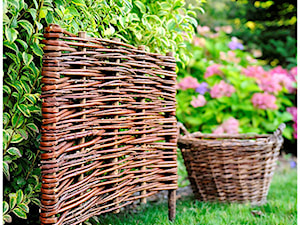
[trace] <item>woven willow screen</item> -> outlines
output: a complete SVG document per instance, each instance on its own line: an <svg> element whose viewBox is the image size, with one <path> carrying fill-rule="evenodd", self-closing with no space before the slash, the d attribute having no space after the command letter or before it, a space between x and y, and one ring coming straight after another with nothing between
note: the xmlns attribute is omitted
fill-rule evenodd
<svg viewBox="0 0 300 225"><path fill-rule="evenodd" d="M78 224L93 216L109 212L118 212L118 209L138 200L145 202L147 197L163 190L169 190L169 216L172 220L175 215L175 191L177 187L177 165L176 160L177 138L177 130L175 114L175 61L173 57L145 52L142 47L138 48L122 43L117 40L108 40L86 37L85 33L81 32L76 36L64 30L57 25L51 24L45 31L43 64L42 111L43 116L41 149L42 179L42 203L40 217L42 224Z"/></svg>

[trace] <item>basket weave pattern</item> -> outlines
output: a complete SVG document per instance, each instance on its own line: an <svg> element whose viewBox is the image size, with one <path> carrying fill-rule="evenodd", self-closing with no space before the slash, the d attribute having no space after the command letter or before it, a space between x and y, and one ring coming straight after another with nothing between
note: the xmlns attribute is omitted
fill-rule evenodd
<svg viewBox="0 0 300 225"><path fill-rule="evenodd" d="M87 37L83 31L77 36L65 31L57 25L53 24L46 28L44 44L42 91L42 112L43 116L41 150L42 185L41 208L40 218L42 224L78 224L93 216L114 211L139 199L145 203L145 198L162 190L175 190L177 186L177 164L176 160L177 138L177 127L175 115L175 84L176 78L174 57L155 54L145 52L142 47L138 48L122 43L117 40L108 40Z"/></svg>
<svg viewBox="0 0 300 225"><path fill-rule="evenodd" d="M265 203L273 173L276 166L276 162L283 142L282 131L285 125L281 125L273 135L224 135L200 134L199 132L192 134L187 133L185 127L186 136L179 136L178 143L182 152L192 189L196 198L202 201L237 202L249 202L254 205L259 205Z"/></svg>

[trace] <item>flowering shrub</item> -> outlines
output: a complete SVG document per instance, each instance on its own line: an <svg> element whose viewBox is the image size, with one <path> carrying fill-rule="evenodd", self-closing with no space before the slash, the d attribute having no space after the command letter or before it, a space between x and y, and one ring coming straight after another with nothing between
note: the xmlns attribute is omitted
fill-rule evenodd
<svg viewBox="0 0 300 225"><path fill-rule="evenodd" d="M193 100L191 101L191 105L196 108L197 107L201 107L205 105L206 104L206 100L204 96L202 95L198 95L198 96L196 99L193 95Z"/></svg>
<svg viewBox="0 0 300 225"><path fill-rule="evenodd" d="M284 131L283 135L290 140L297 137L296 129L297 125L296 107L294 105L297 90L296 85L297 67L287 70L279 66L273 68L263 65L263 61L255 59L253 52L259 57L258 50L248 49L246 45L236 38L230 39L227 35L231 30L229 26L216 28L217 32L214 33L209 27L202 27L198 26L198 35L194 37L193 44L188 44L188 50L193 53L194 58L190 62L185 69L180 68L178 79L178 90L177 99L178 103L177 112L178 119L185 124L190 131L200 131L204 133L227 133L231 134L242 133L269 133L274 131L278 127L280 123L284 122L288 125Z"/></svg>
<svg viewBox="0 0 300 225"><path fill-rule="evenodd" d="M252 104L257 108L264 109L276 109L278 108L276 104L276 97L268 93L254 93L251 99Z"/></svg>
<svg viewBox="0 0 300 225"><path fill-rule="evenodd" d="M211 97L214 98L220 98L224 96L230 97L231 96L234 91L235 93L235 88L231 85L228 84L223 81L225 80L221 80L220 83L214 85L211 90Z"/></svg>

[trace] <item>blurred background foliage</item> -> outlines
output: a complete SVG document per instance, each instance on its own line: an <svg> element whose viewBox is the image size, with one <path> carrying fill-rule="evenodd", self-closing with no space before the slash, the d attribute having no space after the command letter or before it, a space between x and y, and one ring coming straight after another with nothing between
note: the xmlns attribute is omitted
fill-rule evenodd
<svg viewBox="0 0 300 225"><path fill-rule="evenodd" d="M257 49L261 50L263 54L260 58L266 61L266 63L272 66L280 65L289 69L295 66L297 63L296 59L297 49L295 48L297 40L296 31L297 19L296 15L297 9L297 0L278 0L274 1L268 0L259 1L251 0L243 0L239 1L231 0L222 0L218 1L207 1L204 5L205 14L199 14L198 19L200 25L206 25L213 28L213 27L232 24L233 30L231 35L242 39L247 46L252 49Z"/></svg>

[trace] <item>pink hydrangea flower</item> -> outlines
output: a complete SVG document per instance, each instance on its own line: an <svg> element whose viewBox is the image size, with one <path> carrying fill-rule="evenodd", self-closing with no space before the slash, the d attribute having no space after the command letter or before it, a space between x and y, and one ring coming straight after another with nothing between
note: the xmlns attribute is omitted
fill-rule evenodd
<svg viewBox="0 0 300 225"><path fill-rule="evenodd" d="M255 108L256 107L262 109L276 109L278 108L276 104L276 97L270 94L265 92L266 93L255 93L252 97L251 101Z"/></svg>
<svg viewBox="0 0 300 225"><path fill-rule="evenodd" d="M287 112L289 112L293 117L293 121L296 122L297 120L297 107L293 106L294 107L289 107L287 108Z"/></svg>
<svg viewBox="0 0 300 225"><path fill-rule="evenodd" d="M279 78L279 76L274 77L267 73L265 73L263 77L258 78L257 82L260 88L264 91L271 93L277 93L277 92L282 90L282 85L280 84L281 78Z"/></svg>
<svg viewBox="0 0 300 225"><path fill-rule="evenodd" d="M232 33L233 29L232 26L228 25L227 26L215 27L215 30L218 31L222 31L228 34Z"/></svg>
<svg viewBox="0 0 300 225"><path fill-rule="evenodd" d="M193 44L196 46L205 47L205 42L206 42L204 38L201 38L194 36L193 40Z"/></svg>
<svg viewBox="0 0 300 225"><path fill-rule="evenodd" d="M225 121L215 130L214 131L213 133L216 134L226 133L229 134L238 134L239 122L238 120L232 117L229 118L229 119Z"/></svg>
<svg viewBox="0 0 300 225"><path fill-rule="evenodd" d="M293 84L294 82L291 77L285 74L276 73L272 75L274 80L277 80L279 84L283 87L285 87L288 91L289 93L293 93L295 91L295 87L294 89Z"/></svg>
<svg viewBox="0 0 300 225"><path fill-rule="evenodd" d="M213 34L209 34L208 37L213 39L219 37L220 34L218 33L211 33Z"/></svg>
<svg viewBox="0 0 300 225"><path fill-rule="evenodd" d="M191 101L191 105L195 108L199 107L203 107L206 103L207 102L204 96L202 95L198 95L198 96L196 99L193 95L193 100Z"/></svg>
<svg viewBox="0 0 300 225"><path fill-rule="evenodd" d="M277 93L282 90L283 86L284 87L290 92L288 93L292 93L296 90L293 86L293 81L290 76L288 72L281 67L279 66L269 71L265 71L261 66L251 66L244 69L242 71L243 74L249 77L254 77L261 90L271 93Z"/></svg>
<svg viewBox="0 0 300 225"><path fill-rule="evenodd" d="M289 75L288 71L284 69L280 66L278 66L270 70L269 71L270 74L274 74L276 73L279 74L277 73L281 74L285 74L287 77Z"/></svg>
<svg viewBox="0 0 300 225"><path fill-rule="evenodd" d="M263 76L267 72L260 66L248 66L248 67L243 69L242 71L242 75L243 74L249 77L259 78Z"/></svg>
<svg viewBox="0 0 300 225"><path fill-rule="evenodd" d="M190 76L183 78L178 84L179 89L185 90L190 88L194 89L198 87L199 85L199 84L196 78L194 78Z"/></svg>
<svg viewBox="0 0 300 225"><path fill-rule="evenodd" d="M228 84L222 80L220 83L214 85L212 88L210 93L212 98L219 98L225 96L229 97L235 92L235 88L231 85Z"/></svg>
<svg viewBox="0 0 300 225"><path fill-rule="evenodd" d="M220 67L223 65L218 64L214 64L212 65L208 67L207 67L206 71L204 75L204 78L207 78L213 75L222 75L222 70L221 72Z"/></svg>
<svg viewBox="0 0 300 225"><path fill-rule="evenodd" d="M294 89L293 84L296 80L294 80L294 76L286 70L281 67L282 66L278 66L268 71L271 76L273 80L277 80L279 82L281 86L286 88L287 89L289 93L291 93L295 91L295 87Z"/></svg>
<svg viewBox="0 0 300 225"><path fill-rule="evenodd" d="M297 138L297 123L296 121L293 125L294 132L293 135L296 140Z"/></svg>
<svg viewBox="0 0 300 225"><path fill-rule="evenodd" d="M296 82L297 72L297 67L293 67L292 69L291 67L290 73L291 77L294 82Z"/></svg>
<svg viewBox="0 0 300 225"><path fill-rule="evenodd" d="M223 134L225 132L222 126L220 126L216 128L213 132L213 134Z"/></svg>
<svg viewBox="0 0 300 225"><path fill-rule="evenodd" d="M197 29L198 34L205 36L210 32L210 28L207 26L201 26L199 25L198 24Z"/></svg>
<svg viewBox="0 0 300 225"><path fill-rule="evenodd" d="M227 54L224 52L220 52L220 59L228 62L233 62L238 64L241 60L241 58L236 57L236 53L233 51L228 51Z"/></svg>

